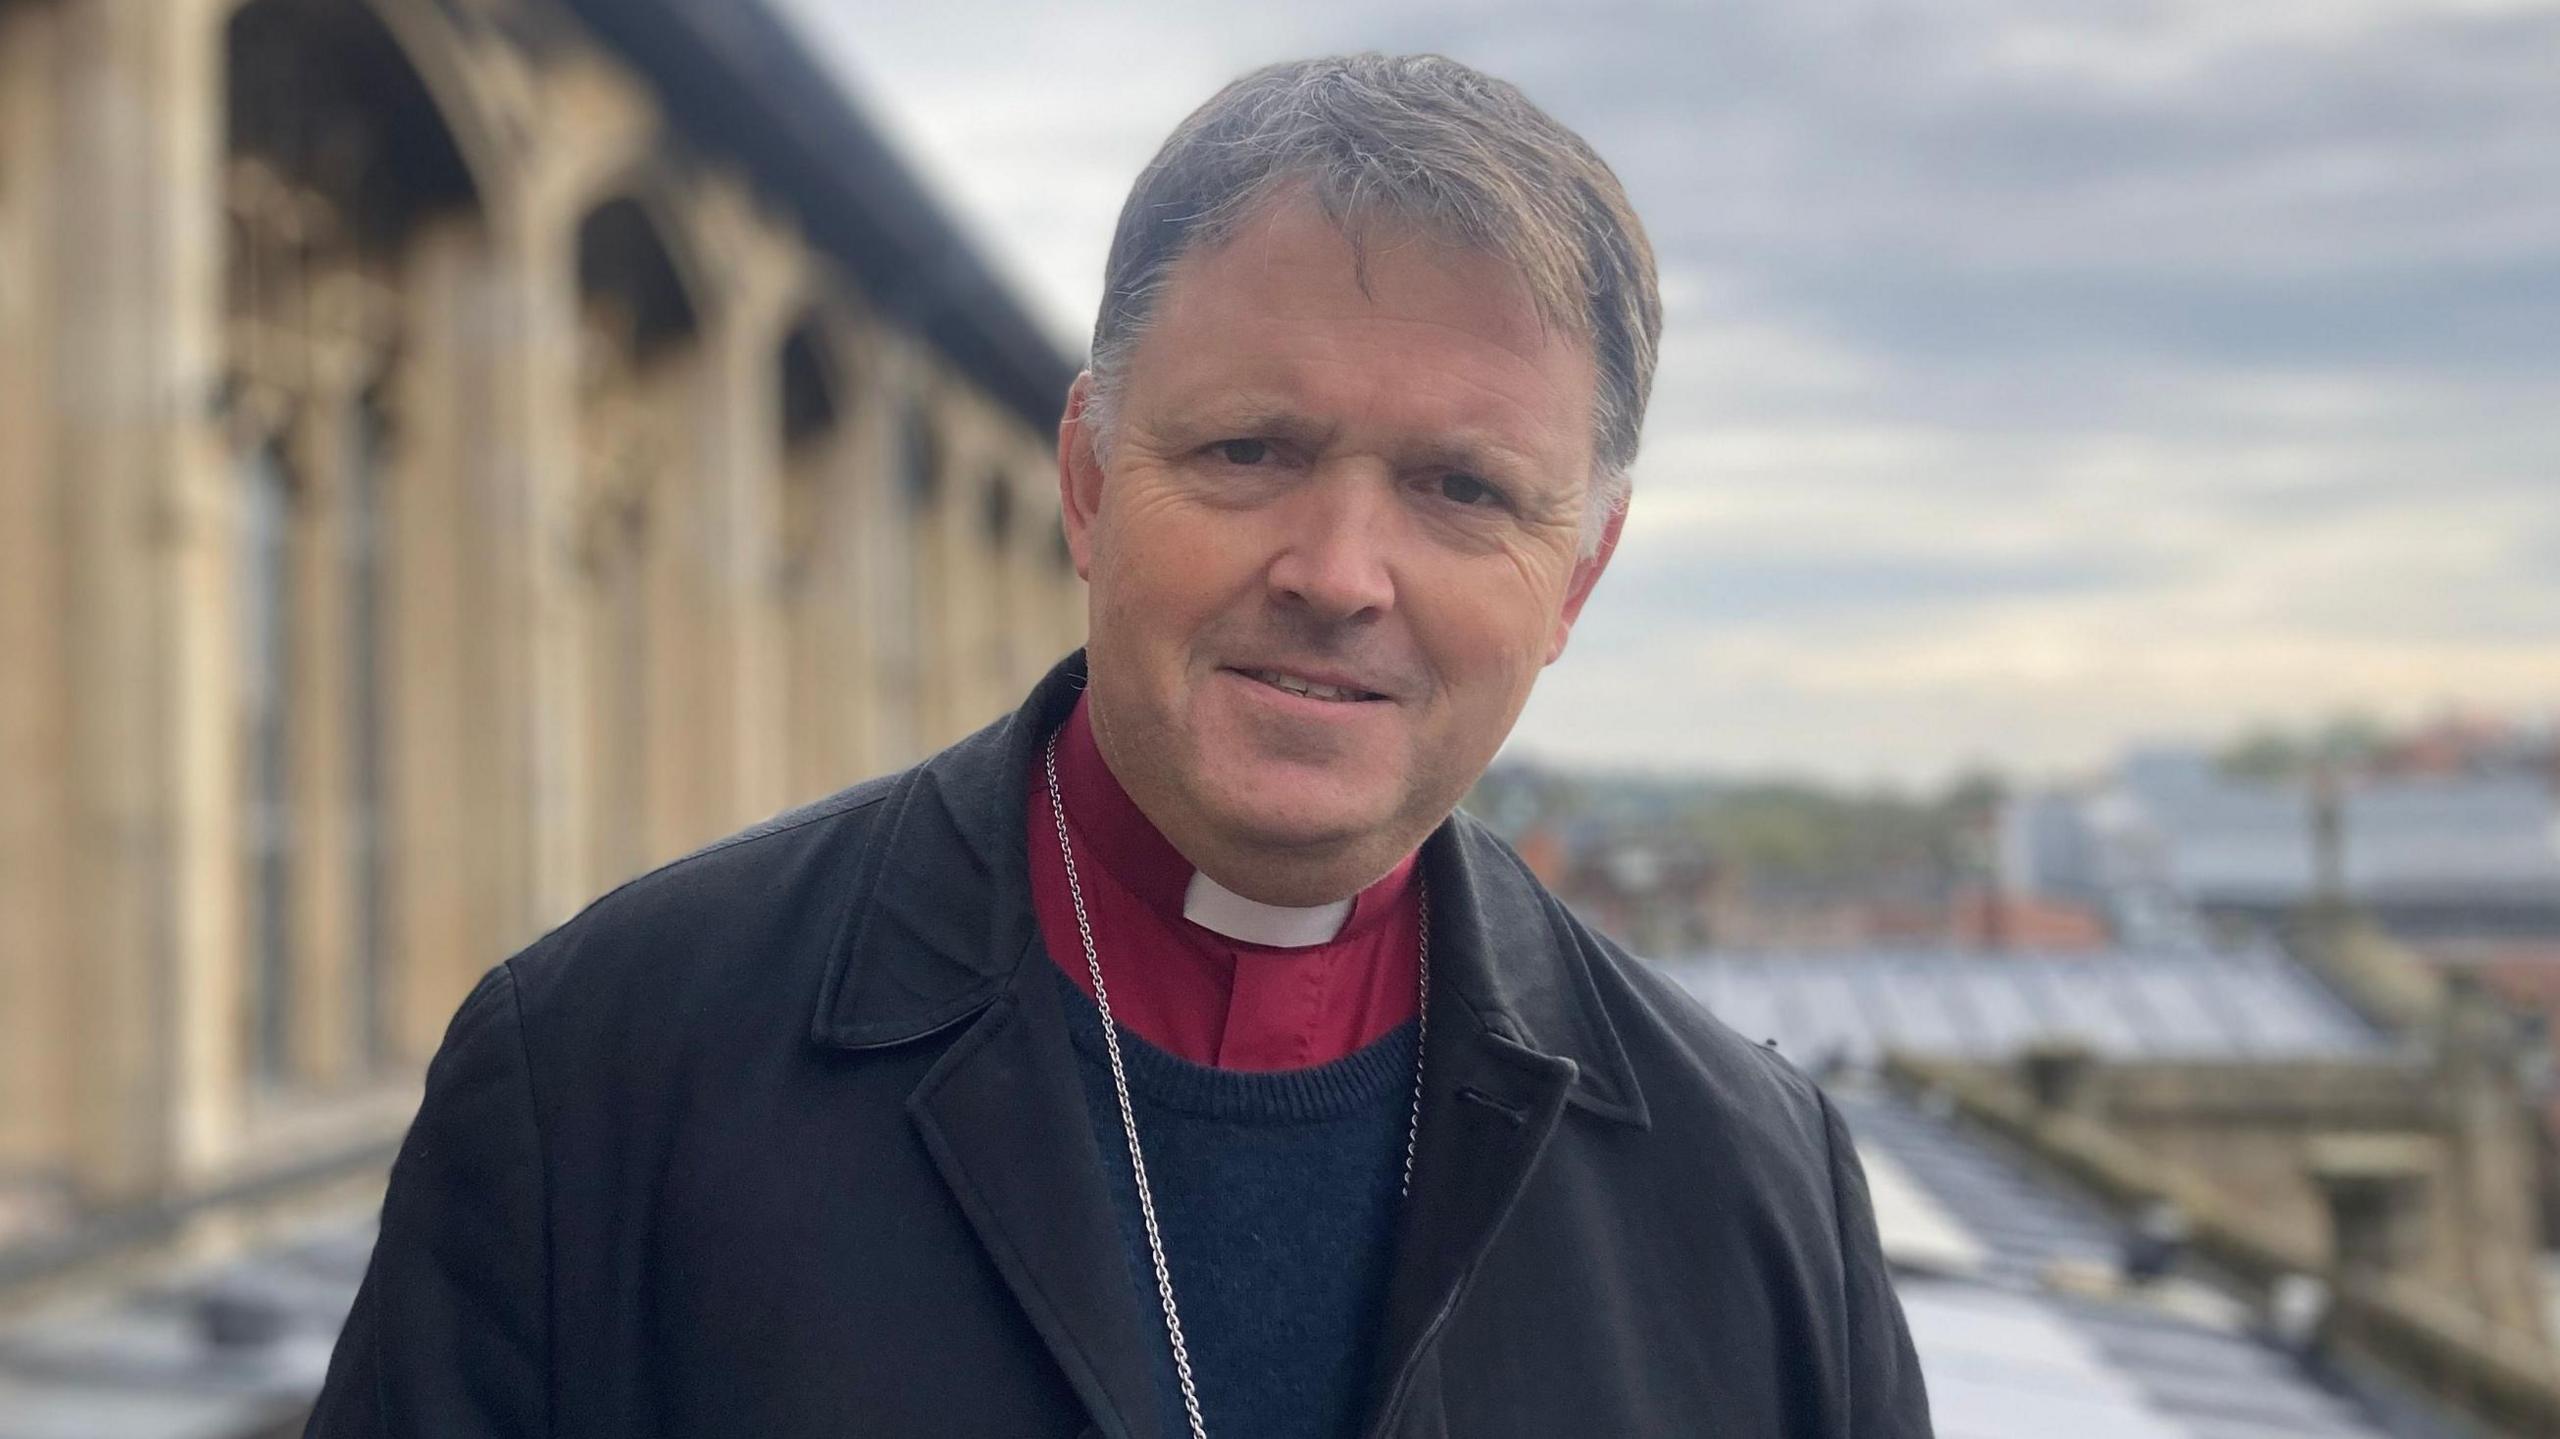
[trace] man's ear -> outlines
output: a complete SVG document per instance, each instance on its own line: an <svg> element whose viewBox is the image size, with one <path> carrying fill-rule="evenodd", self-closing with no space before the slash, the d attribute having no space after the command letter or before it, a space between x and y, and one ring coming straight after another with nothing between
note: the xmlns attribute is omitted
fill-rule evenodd
<svg viewBox="0 0 2560 1439"><path fill-rule="evenodd" d="M1623 504L1612 513L1606 523L1599 543L1591 554L1577 559L1544 663L1552 664L1563 655L1571 629L1618 546L1627 512Z"/></svg>
<svg viewBox="0 0 2560 1439"><path fill-rule="evenodd" d="M1091 581L1092 528L1101 504L1104 475L1098 452L1101 439L1090 408L1094 381L1089 370L1079 374L1070 389L1059 426L1057 449L1062 523L1069 551L1079 578Z"/></svg>

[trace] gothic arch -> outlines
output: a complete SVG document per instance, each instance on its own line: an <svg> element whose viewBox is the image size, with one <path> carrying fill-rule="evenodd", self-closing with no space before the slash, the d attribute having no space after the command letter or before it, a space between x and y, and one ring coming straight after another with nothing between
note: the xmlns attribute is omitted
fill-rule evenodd
<svg viewBox="0 0 2560 1439"><path fill-rule="evenodd" d="M583 673L583 738L589 769L584 807L591 885L617 882L686 842L688 798L682 791L700 614L685 596L683 548L698 529L704 317L664 205L644 189L610 194L581 214L574 236L578 317L576 384L577 468L572 523Z"/></svg>
<svg viewBox="0 0 2560 1439"><path fill-rule="evenodd" d="M390 244L428 214L451 205L481 209L491 147L479 113L447 103L458 85L430 86L427 69L453 69L417 63L438 47L413 48L423 27L411 20L405 42L375 5L337 0L248 0L231 12L225 26L227 144L232 156L259 158L362 218L361 245ZM466 159L465 133L480 164Z"/></svg>
<svg viewBox="0 0 2560 1439"><path fill-rule="evenodd" d="M777 595L782 644L786 787L795 802L827 793L857 777L867 764L871 737L862 701L875 688L867 682L869 651L865 525L851 430L852 402L848 373L824 310L811 305L797 314L775 350L780 458L776 515Z"/></svg>
<svg viewBox="0 0 2560 1439"><path fill-rule="evenodd" d="M306 28L316 16L321 26L356 26L376 30L397 52L440 119L483 207L496 210L509 202L512 152L503 107L491 93L484 77L490 68L472 53L469 39L458 29L448 8L421 0L224 0L218 20L227 27L238 24L244 15L259 11Z"/></svg>
<svg viewBox="0 0 2560 1439"><path fill-rule="evenodd" d="M692 211L679 178L664 161L653 158L620 167L591 191L576 213L575 241L580 290L584 293L594 279L615 275L617 266L635 266L648 272L646 283L664 292L658 299L681 317L683 329L698 336L711 330L722 292L706 262L704 246L688 221Z"/></svg>

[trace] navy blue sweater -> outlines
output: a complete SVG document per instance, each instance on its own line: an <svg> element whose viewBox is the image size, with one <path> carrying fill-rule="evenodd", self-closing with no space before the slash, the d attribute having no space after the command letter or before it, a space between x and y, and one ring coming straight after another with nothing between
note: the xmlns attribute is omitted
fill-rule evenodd
<svg viewBox="0 0 2560 1439"><path fill-rule="evenodd" d="M1369 1365L1382 1314L1411 1108L1417 1026L1411 1020L1378 1041L1327 1065L1280 1072L1234 1072L1188 1062L1122 1029L1121 1048L1157 1215L1207 1431L1215 1439L1351 1439L1365 1422ZM1187 1433L1096 1005L1059 974L1090 1115L1115 1200L1144 1324L1155 1342L1166 1435Z"/></svg>

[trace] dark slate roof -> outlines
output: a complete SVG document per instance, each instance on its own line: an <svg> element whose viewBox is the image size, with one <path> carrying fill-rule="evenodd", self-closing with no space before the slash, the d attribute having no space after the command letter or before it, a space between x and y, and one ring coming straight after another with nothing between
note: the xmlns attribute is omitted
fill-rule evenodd
<svg viewBox="0 0 2560 1439"><path fill-rule="evenodd" d="M1980 1255L1967 1273L1904 1273L1897 1284L1929 1387L1939 1439L2440 1439L2446 1433L2404 1404L2387 1408L2315 1374L2294 1356L2253 1334L2242 1306L2189 1280L2172 1281L2176 1289L2114 1297L2054 1283L2059 1269L2098 1274L2117 1262L2125 1232L2110 1216L1951 1121L1876 1090L1834 1091L1872 1176L1889 1167L1960 1229ZM1892 1208L1890 1180L1877 1185L1880 1212ZM1889 1250L1896 1220L1885 1214Z"/></svg>
<svg viewBox="0 0 2560 1439"><path fill-rule="evenodd" d="M1799 1064L1872 1066L1887 1048L1949 1058L2004 1059L2039 1041L2078 1040L2106 1058L2148 1060L2232 1060L2387 1057L2391 1042L2316 977L2277 951L2016 956L1929 950L1876 950L1795 955L1735 954L1664 963L1664 969L1725 1022L1753 1039L1772 1041Z"/></svg>
<svg viewBox="0 0 2560 1439"><path fill-rule="evenodd" d="M796 209L813 243L842 260L888 316L913 327L1038 432L1054 427L1079 361L1061 353L920 180L767 0L566 0L570 9L650 79L682 133L737 163Z"/></svg>
<svg viewBox="0 0 2560 1439"><path fill-rule="evenodd" d="M316 1392L370 1253L374 1228L369 1211L306 1232L238 1259L110 1294L63 1300L0 1326L0 1439L251 1439L297 1424Z"/></svg>

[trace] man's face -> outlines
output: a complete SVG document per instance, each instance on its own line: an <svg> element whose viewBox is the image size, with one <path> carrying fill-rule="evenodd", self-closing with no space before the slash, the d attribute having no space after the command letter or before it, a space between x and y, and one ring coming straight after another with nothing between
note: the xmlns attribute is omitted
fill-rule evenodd
<svg viewBox="0 0 2560 1439"><path fill-rule="evenodd" d="M1594 364L1583 345L1542 325L1525 284L1506 262L1391 225L1368 229L1365 291L1350 242L1309 199L1284 195L1219 248L1187 255L1172 268L1125 377L1106 467L1097 457L1080 382L1061 429L1062 483L1070 548L1092 588L1091 707L1107 761L1141 807L1192 860L1229 888L1272 903L1329 902L1384 872L1444 818L1496 753L1543 666L1557 657L1609 550L1580 558L1580 525L1593 464Z"/></svg>

